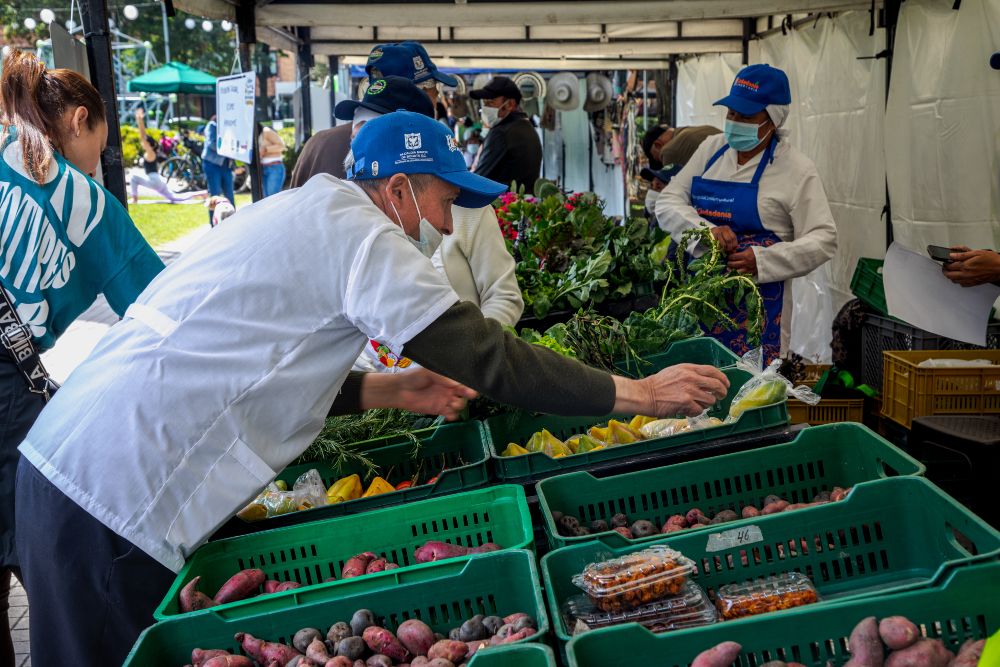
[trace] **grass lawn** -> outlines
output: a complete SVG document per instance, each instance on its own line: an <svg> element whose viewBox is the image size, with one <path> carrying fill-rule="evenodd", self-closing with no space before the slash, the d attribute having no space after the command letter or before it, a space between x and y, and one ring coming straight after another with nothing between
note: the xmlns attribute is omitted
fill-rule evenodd
<svg viewBox="0 0 1000 667"><path fill-rule="evenodd" d="M174 240L201 226L208 226L208 213L201 200L195 204L150 204L130 205L128 210L136 226L150 245L155 248ZM250 194L241 194L236 196L237 208L250 203Z"/></svg>

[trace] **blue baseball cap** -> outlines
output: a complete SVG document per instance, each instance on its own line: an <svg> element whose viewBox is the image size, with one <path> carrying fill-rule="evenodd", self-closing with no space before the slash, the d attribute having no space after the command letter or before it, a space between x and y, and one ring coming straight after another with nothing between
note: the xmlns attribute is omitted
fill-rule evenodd
<svg viewBox="0 0 1000 667"><path fill-rule="evenodd" d="M790 87L786 74L781 70L765 64L744 67L736 76L729 95L715 102L714 105L722 105L743 115L752 115L764 110L769 104L786 105L791 103Z"/></svg>
<svg viewBox="0 0 1000 667"><path fill-rule="evenodd" d="M467 208L480 208L488 205L509 188L502 184L469 172L461 150L448 128L426 115L400 110L379 117L364 124L350 145L354 162L346 177L351 180L366 180L389 177L398 173L433 175L461 189L455 204Z"/></svg>
<svg viewBox="0 0 1000 667"><path fill-rule="evenodd" d="M422 114L430 117L434 117L434 108L428 96L410 80L400 76L387 76L383 79L377 79L369 84L362 101L344 100L335 106L335 117L342 120L352 120L358 107L365 108L380 114L386 114L401 109Z"/></svg>
<svg viewBox="0 0 1000 667"><path fill-rule="evenodd" d="M418 85L432 79L453 87L458 85L457 79L438 70L422 45L415 42L403 42L396 44L383 44L377 46L370 52L366 66L366 71L371 81L390 75L405 77Z"/></svg>
<svg viewBox="0 0 1000 667"><path fill-rule="evenodd" d="M640 177L650 182L657 178L664 183L669 183L673 176L675 176L681 169L683 165L674 165L669 168L665 168L657 170L647 167L641 169L640 173Z"/></svg>

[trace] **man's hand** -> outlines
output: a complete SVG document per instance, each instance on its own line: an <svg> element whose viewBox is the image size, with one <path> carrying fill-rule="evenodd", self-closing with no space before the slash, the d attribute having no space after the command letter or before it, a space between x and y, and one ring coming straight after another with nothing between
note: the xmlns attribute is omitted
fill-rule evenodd
<svg viewBox="0 0 1000 667"><path fill-rule="evenodd" d="M657 417L696 416L726 396L729 386L728 378L715 367L685 363L669 367L652 376L639 380L630 380L615 375L616 394L615 413L630 414L640 414Z"/></svg>
<svg viewBox="0 0 1000 667"><path fill-rule="evenodd" d="M362 384L361 395L361 408L365 410L382 407L405 409L415 413L441 415L450 421L458 418L459 414L465 407L467 401L478 396L475 391L454 381L422 368L418 368L401 373L391 374L366 374Z"/></svg>
<svg viewBox="0 0 1000 667"><path fill-rule="evenodd" d="M950 280L964 287L968 287L993 282L1000 280L1000 254L989 250L972 250L963 246L952 247L951 261L943 265L944 275Z"/></svg>
<svg viewBox="0 0 1000 667"><path fill-rule="evenodd" d="M730 254L728 257L727 265L730 270L746 273L753 275L757 275L757 267L756 258L753 248L751 247L742 251Z"/></svg>
<svg viewBox="0 0 1000 667"><path fill-rule="evenodd" d="M735 234L729 226L713 226L710 231L716 240L727 254L735 251L738 246L738 240Z"/></svg>

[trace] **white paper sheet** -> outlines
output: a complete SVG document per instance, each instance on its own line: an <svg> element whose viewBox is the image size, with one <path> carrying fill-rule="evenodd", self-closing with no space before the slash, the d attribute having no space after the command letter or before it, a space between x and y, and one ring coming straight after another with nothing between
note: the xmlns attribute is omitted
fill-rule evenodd
<svg viewBox="0 0 1000 667"><path fill-rule="evenodd" d="M961 287L944 277L941 264L922 254L915 253L894 242L887 251L883 272L886 300L890 315L929 332L971 344L985 346L986 332L991 308L1000 294L1000 287L989 284L972 287Z"/></svg>

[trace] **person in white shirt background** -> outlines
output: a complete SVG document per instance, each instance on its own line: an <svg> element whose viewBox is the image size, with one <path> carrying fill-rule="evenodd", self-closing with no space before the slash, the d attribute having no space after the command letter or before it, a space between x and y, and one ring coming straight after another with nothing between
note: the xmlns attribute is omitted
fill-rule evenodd
<svg viewBox="0 0 1000 667"><path fill-rule="evenodd" d="M242 209L159 275L50 400L21 445L16 488L17 547L33 619L30 629L32 661L40 665L66 664L67 654L75 667L120 664L188 557L309 445L329 415L392 406L454 418L476 391L523 409L564 415L643 414L659 417L698 414L726 395L729 381L714 367L681 363L639 381L611 375L517 338L457 295L423 253L429 231L450 232L452 204L480 209L501 194L506 186L468 172L449 130L427 116L399 110L368 122L352 142L351 182L322 175ZM348 372L368 339L380 339L427 368L393 375Z"/></svg>
<svg viewBox="0 0 1000 667"><path fill-rule="evenodd" d="M706 225L727 255L728 268L754 275L764 301L765 321L762 344L768 362L787 352L791 328L791 279L808 274L830 259L836 250L837 234L835 222L814 163L788 142L787 132L781 129L788 115L791 96L787 76L779 69L765 65L752 65L738 72L729 95L714 104L729 108L723 134L706 138L685 166L671 181L655 202L655 213L660 226L677 240L686 229ZM750 350L745 327L735 332L709 331L740 355ZM746 312L731 312L736 322L746 325ZM691 249L699 256L705 248Z"/></svg>

